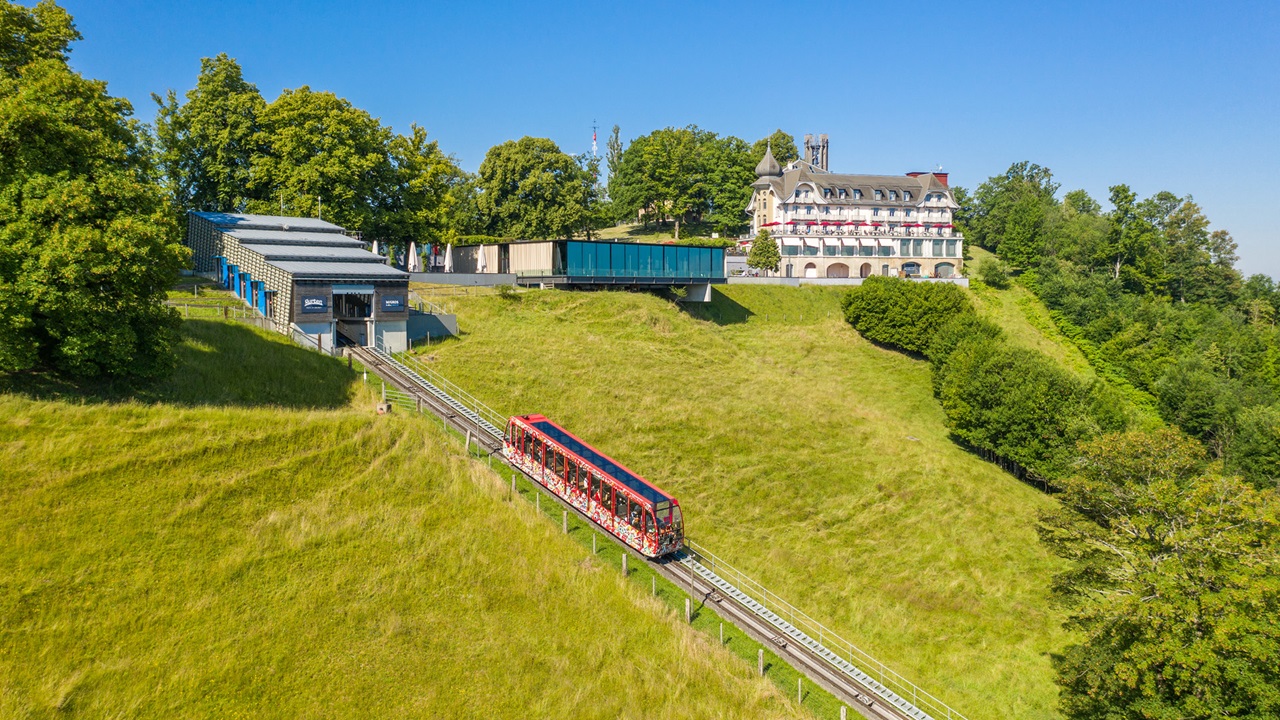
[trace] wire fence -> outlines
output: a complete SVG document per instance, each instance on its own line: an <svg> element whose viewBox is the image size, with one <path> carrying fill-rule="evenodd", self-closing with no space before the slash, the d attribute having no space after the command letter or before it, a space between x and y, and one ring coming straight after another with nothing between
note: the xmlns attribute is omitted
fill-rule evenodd
<svg viewBox="0 0 1280 720"><path fill-rule="evenodd" d="M879 682L885 687L936 719L967 720L966 716L896 672L874 657L780 597L754 579L697 543L687 539L687 550L698 562L779 617L785 620L833 653L847 652L845 659Z"/></svg>

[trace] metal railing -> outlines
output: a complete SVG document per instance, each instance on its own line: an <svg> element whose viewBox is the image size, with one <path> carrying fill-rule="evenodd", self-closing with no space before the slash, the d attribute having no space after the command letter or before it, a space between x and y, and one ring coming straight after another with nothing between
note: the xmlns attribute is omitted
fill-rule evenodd
<svg viewBox="0 0 1280 720"><path fill-rule="evenodd" d="M390 352L379 338L374 348L387 358L399 364L457 403L462 405L491 428L491 433L496 437L501 438L507 425L507 418L485 404L468 392L450 381L438 372L404 352L396 353Z"/></svg>
<svg viewBox="0 0 1280 720"><path fill-rule="evenodd" d="M933 719L968 720L963 714L901 675L795 606L779 597L763 585L692 540L686 539L687 551L696 562L757 603L767 611L816 642L818 649L827 651L834 659L819 651L818 655L843 672L852 674L837 661L842 660L889 691L885 694L878 688L872 687L884 700L901 708L904 701ZM766 618L777 627L772 619Z"/></svg>

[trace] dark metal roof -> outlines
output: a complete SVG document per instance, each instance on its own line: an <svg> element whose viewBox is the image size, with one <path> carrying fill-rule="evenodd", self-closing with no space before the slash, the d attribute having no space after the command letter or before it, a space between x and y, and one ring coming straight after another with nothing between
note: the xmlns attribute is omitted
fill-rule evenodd
<svg viewBox="0 0 1280 720"><path fill-rule="evenodd" d="M221 229L222 233L244 243L279 245L298 245L354 247L365 247L366 243L351 237L334 232L296 231L237 228L233 229Z"/></svg>
<svg viewBox="0 0 1280 720"><path fill-rule="evenodd" d="M374 281L408 281L409 274L398 269L378 263L302 261L269 260L268 264L278 268L299 279L350 279Z"/></svg>
<svg viewBox="0 0 1280 720"><path fill-rule="evenodd" d="M206 220L221 228L244 228L290 230L307 230L327 232L343 232L343 227L315 218L264 215L237 213L203 212L194 212L193 214Z"/></svg>
<svg viewBox="0 0 1280 720"><path fill-rule="evenodd" d="M671 498L642 479L625 470L611 459L550 422L545 420L531 423L533 427L570 451L578 455L623 484L637 494L655 504Z"/></svg>
<svg viewBox="0 0 1280 720"><path fill-rule="evenodd" d="M334 261L386 264L386 258L358 247L334 246L258 244L242 243L241 247L271 260L301 260Z"/></svg>

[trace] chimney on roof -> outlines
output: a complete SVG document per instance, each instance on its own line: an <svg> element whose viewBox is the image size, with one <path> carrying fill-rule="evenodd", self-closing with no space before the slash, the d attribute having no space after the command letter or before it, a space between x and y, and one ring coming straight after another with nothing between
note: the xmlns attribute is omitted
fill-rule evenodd
<svg viewBox="0 0 1280 720"><path fill-rule="evenodd" d="M948 180L948 173L933 171L931 172L919 171L905 173L909 177L915 178L927 174L931 174L945 187L949 187Z"/></svg>

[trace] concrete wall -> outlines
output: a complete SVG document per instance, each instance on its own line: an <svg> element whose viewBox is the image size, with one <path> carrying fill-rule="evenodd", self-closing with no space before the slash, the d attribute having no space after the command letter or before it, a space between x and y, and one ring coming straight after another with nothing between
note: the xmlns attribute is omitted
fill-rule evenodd
<svg viewBox="0 0 1280 720"><path fill-rule="evenodd" d="M727 280L728 284L755 285L766 285L799 287L803 285L836 286L856 286L862 284L863 278L827 278L741 277L732 277ZM909 278L913 282L931 282L950 283L965 287L969 287L969 279L964 277L953 277L951 278Z"/></svg>
<svg viewBox="0 0 1280 720"><path fill-rule="evenodd" d="M410 282L437 284L444 284L491 287L498 285L514 285L516 281L516 275L510 274L486 273L482 274L470 273L415 273L410 275Z"/></svg>
<svg viewBox="0 0 1280 720"><path fill-rule="evenodd" d="M422 339L430 335L433 339L445 337L447 335L457 336L458 330L456 315L450 314L436 314L411 312L407 321L408 338L412 340Z"/></svg>
<svg viewBox="0 0 1280 720"><path fill-rule="evenodd" d="M408 343L407 320L400 321L384 321L375 323L375 335L377 340L375 344L392 353L408 350Z"/></svg>

